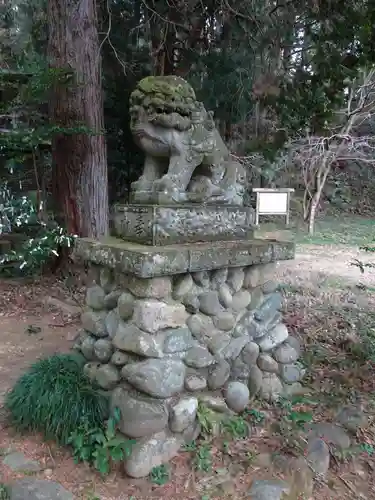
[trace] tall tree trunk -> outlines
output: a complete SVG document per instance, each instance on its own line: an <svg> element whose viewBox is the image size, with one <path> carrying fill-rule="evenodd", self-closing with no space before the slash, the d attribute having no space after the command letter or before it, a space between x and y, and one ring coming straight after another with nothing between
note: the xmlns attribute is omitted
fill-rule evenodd
<svg viewBox="0 0 375 500"><path fill-rule="evenodd" d="M107 235L109 228L108 205L108 187L106 145L103 130L104 126L99 43L98 39L96 5L95 0L48 0L48 25L49 29L48 52L51 68L70 71L74 75L67 85L59 83L54 86L50 102L50 118L53 124L66 129L84 127L89 130L79 133L60 133L53 138L52 145L53 179L55 200L64 217L67 230L72 233L81 236L96 238Z"/></svg>

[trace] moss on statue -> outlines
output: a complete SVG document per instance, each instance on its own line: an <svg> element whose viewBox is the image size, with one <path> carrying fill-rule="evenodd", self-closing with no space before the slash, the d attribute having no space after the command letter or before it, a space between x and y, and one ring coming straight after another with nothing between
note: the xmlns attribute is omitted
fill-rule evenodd
<svg viewBox="0 0 375 500"><path fill-rule="evenodd" d="M168 98L170 100L176 99L179 100L181 99L185 101L190 98L192 101L196 101L195 93L190 84L180 77L174 76L149 76L140 81L137 87L139 90L147 94L157 94L164 99Z"/></svg>

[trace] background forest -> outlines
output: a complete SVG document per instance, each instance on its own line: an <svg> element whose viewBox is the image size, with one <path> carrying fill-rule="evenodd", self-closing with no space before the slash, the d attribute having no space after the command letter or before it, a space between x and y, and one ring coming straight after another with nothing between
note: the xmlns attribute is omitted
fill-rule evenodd
<svg viewBox="0 0 375 500"><path fill-rule="evenodd" d="M177 74L189 80L208 109L214 110L218 128L234 154L244 162L249 174L249 186L295 187L293 210L308 222L311 233L316 212L337 210L365 214L373 211L375 185L373 104L375 95L374 50L375 7L368 1L346 2L341 0L211 1L183 0L129 0L73 2L62 0L43 0L2 0L0 32L1 98L0 176L3 193L2 233L28 222L47 223L47 209L53 208L58 225L54 225L52 239L67 242L64 227L72 234L97 236L106 232L107 216L102 214L94 224L87 214L104 212L108 197L110 204L127 198L131 182L140 174L142 155L133 142L129 128L128 99L138 80L147 75ZM77 194L78 172L87 159L84 148L98 136L96 128L105 129L105 141L98 138L89 168L97 172L90 179L90 192ZM92 195L108 174L108 191L101 200ZM82 198L80 207L70 207L72 198ZM81 87L76 85L76 73L81 73ZM46 203L49 198L55 200L55 205ZM80 182L87 183L87 172Z"/></svg>

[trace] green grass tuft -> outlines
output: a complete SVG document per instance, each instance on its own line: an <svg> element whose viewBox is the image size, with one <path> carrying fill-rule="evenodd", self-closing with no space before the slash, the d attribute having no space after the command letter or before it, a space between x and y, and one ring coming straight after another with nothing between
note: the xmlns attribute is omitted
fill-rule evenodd
<svg viewBox="0 0 375 500"><path fill-rule="evenodd" d="M91 427L101 426L107 414L107 399L95 389L89 380L82 372L83 364L82 358L75 354L59 354L38 361L21 377L7 395L5 404L10 413L10 419L15 428L21 431L35 431L42 432L47 439L54 439L63 445L67 444L70 436L84 420Z"/></svg>

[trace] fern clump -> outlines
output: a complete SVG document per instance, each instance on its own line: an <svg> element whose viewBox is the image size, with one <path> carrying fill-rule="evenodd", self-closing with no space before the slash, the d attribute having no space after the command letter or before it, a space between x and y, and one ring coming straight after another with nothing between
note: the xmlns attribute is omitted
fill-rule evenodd
<svg viewBox="0 0 375 500"><path fill-rule="evenodd" d="M104 395L100 394L83 373L83 360L76 354L58 354L38 361L18 380L13 388L7 394L5 405L9 411L12 424L20 431L35 431L42 432L47 439L54 439L63 445L68 444L71 434L85 421L91 427L101 426L107 414L107 401Z"/></svg>

